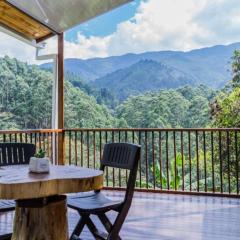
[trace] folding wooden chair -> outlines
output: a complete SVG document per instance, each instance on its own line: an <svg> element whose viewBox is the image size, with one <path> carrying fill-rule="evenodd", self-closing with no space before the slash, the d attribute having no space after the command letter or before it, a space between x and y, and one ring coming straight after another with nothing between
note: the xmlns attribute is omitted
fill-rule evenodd
<svg viewBox="0 0 240 240"><path fill-rule="evenodd" d="M96 239L100 239L117 240L121 239L119 233L126 217L132 201L135 186L138 164L140 158L140 154L141 146L127 143L111 143L105 145L100 169L103 170L107 166L115 168L125 169L130 170L124 200L120 201L114 201L106 197L101 191L97 191L93 194L89 196L83 197L69 197L68 202L68 206L73 209L77 210L81 217L71 236L70 240L79 239L76 237L80 235L85 225L86 225L92 234ZM98 216L98 217L108 233L100 233L90 218L90 215L94 215ZM112 224L106 215L107 212L112 210L118 212L118 214L114 222Z"/></svg>
<svg viewBox="0 0 240 240"><path fill-rule="evenodd" d="M10 165L29 164L30 157L34 156L35 152L36 149L34 144L26 143L0 143L0 167ZM0 200L0 213L4 212L13 211L15 210L15 201L11 200ZM0 235L0 240L4 240L11 239L11 234L7 234L3 235Z"/></svg>

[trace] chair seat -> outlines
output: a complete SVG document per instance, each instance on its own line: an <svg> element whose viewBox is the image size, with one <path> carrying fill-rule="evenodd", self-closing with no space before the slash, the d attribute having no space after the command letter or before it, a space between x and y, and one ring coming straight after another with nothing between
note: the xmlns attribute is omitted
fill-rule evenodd
<svg viewBox="0 0 240 240"><path fill-rule="evenodd" d="M89 192L85 192L73 193L67 194L67 198L69 199L80 198L89 197L95 194L97 194L93 191L87 191Z"/></svg>
<svg viewBox="0 0 240 240"><path fill-rule="evenodd" d="M11 200L0 200L0 212L12 211L15 210L15 201Z"/></svg>
<svg viewBox="0 0 240 240"><path fill-rule="evenodd" d="M11 240L12 234L3 234L5 235L0 235L0 240Z"/></svg>
<svg viewBox="0 0 240 240"><path fill-rule="evenodd" d="M115 201L108 198L103 194L100 192L96 192L98 193L88 194L87 196L75 198L73 197L68 198L67 202L69 207L73 209L77 210L82 213L92 213L90 214L96 213L105 212L118 209L123 203L123 201Z"/></svg>

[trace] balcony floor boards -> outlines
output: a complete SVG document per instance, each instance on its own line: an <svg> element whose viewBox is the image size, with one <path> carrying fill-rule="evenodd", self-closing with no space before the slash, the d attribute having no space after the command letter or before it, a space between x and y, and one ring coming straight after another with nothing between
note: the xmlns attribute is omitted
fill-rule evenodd
<svg viewBox="0 0 240 240"><path fill-rule="evenodd" d="M183 240L187 239L192 240L240 240L240 199L232 199L215 197L191 196L187 196L168 194L136 193L134 199L133 204L126 221L121 232L122 239L127 240L149 239L154 240ZM11 225L13 214L9 213L0 215L0 233L11 231ZM69 210L69 231L71 232L78 219L78 216L75 211ZM112 198L120 198L122 193L110 191L105 192ZM93 239L86 228L81 236L82 239ZM113 212L109 217L114 218Z"/></svg>

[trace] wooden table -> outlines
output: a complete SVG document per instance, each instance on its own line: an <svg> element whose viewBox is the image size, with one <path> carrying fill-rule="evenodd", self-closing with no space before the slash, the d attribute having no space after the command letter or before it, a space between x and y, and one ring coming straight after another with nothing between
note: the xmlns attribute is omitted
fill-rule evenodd
<svg viewBox="0 0 240 240"><path fill-rule="evenodd" d="M12 240L64 240L68 240L67 208L66 203L66 196L61 194L89 191L101 189L103 184L103 171L71 166L51 166L50 173L42 174L29 173L27 165L17 165L15 166L9 166L0 168L0 199L16 199L16 208Z"/></svg>

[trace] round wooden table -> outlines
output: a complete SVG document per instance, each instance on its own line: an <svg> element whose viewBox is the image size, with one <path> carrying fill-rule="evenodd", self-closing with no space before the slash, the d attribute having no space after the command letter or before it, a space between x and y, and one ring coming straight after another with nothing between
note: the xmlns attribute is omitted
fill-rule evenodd
<svg viewBox="0 0 240 240"><path fill-rule="evenodd" d="M13 166L0 167L0 199L16 199L16 210L14 220L14 224L12 240L38 240L42 239L49 240L68 240L68 234L67 211L66 200L66 196L61 194L89 191L101 189L103 185L103 173L102 171L72 166L51 166L49 173L40 174L34 173L29 173L28 165L17 165Z"/></svg>

